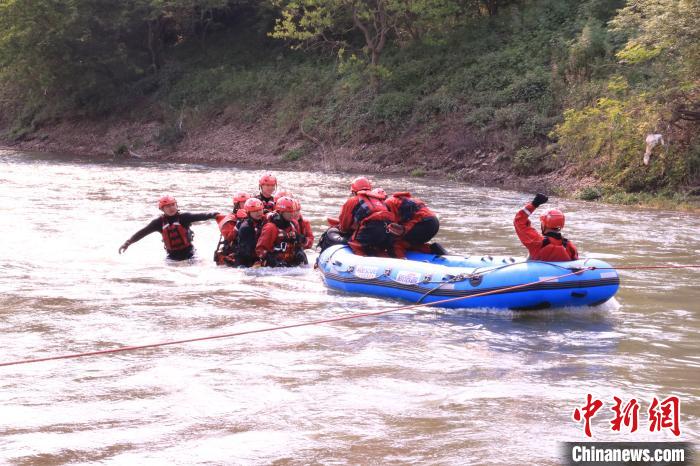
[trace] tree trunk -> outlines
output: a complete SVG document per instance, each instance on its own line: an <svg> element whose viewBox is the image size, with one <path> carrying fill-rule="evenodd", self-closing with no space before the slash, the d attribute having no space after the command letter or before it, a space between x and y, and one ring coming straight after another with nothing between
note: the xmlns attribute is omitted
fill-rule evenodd
<svg viewBox="0 0 700 466"><path fill-rule="evenodd" d="M361 22L357 14L357 10L353 10L353 19L355 26L364 34L366 46L370 54L370 85L375 92L379 92L380 80L376 72L377 64L378 66L381 53L386 43L386 37L388 30L388 24L382 2L380 0L378 10L374 14L374 30L370 32L370 26Z"/></svg>
<svg viewBox="0 0 700 466"><path fill-rule="evenodd" d="M151 65L155 73L161 68L161 56L162 42L161 31L162 27L160 18L148 21L148 30L147 45L151 59Z"/></svg>
<svg viewBox="0 0 700 466"><path fill-rule="evenodd" d="M484 3L488 12L488 15L492 17L496 15L498 10L498 0L484 0Z"/></svg>

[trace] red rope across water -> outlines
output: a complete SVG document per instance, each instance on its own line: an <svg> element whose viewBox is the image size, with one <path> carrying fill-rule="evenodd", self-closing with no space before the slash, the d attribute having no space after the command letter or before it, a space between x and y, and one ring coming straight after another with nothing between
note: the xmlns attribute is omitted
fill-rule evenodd
<svg viewBox="0 0 700 466"><path fill-rule="evenodd" d="M355 319L364 317L375 316L421 307L428 307L455 301L479 297L527 287L540 283L552 281L574 275L578 275L587 270L605 270L609 269L616 270L672 269L685 268L700 268L700 265L666 265L664 266L639 266L617 267L585 267L576 271L558 276L550 277L524 284L507 287L466 296L449 298L432 302L408 305L381 311L359 313L332 318L279 326L194 338L131 346L126 346L112 349L62 355L48 357L5 362L0 363L0 367L74 358L109 354L158 347L247 335L322 324Z"/></svg>
<svg viewBox="0 0 700 466"><path fill-rule="evenodd" d="M187 343L233 337L251 334L269 332L293 328L323 324L354 319L371 316L377 316L403 310L411 309L419 307L427 307L454 301L479 297L527 287L540 283L552 281L574 275L578 275L587 270L593 270L591 266L573 272L523 284L498 289L467 296L457 297L426 303L408 305L381 311L359 313L332 318L265 328L194 338L147 344L122 347L111 349L38 358L6 362L0 363L0 367L7 366L20 365L55 360L67 359L108 354Z"/></svg>
<svg viewBox="0 0 700 466"><path fill-rule="evenodd" d="M659 269L672 269L695 268L700 268L700 265L662 265L658 266L632 266L610 267L591 267L591 269L600 270L636 270Z"/></svg>

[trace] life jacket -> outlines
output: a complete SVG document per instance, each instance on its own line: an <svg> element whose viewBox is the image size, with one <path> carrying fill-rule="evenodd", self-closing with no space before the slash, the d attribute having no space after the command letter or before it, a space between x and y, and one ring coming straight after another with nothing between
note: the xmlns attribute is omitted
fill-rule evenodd
<svg viewBox="0 0 700 466"><path fill-rule="evenodd" d="M397 217L396 221L403 224L408 222L422 209L428 208L424 202L417 198L412 198L410 192L400 192L394 193L392 197L399 201L391 203L395 214Z"/></svg>
<svg viewBox="0 0 700 466"><path fill-rule="evenodd" d="M303 253L303 246L301 242L301 235L299 226L297 222L293 220L287 222L277 213L270 218L270 222L276 227L276 236L273 248L268 259L273 264L266 264L271 266L282 265L299 265L300 261L299 258Z"/></svg>
<svg viewBox="0 0 700 466"><path fill-rule="evenodd" d="M264 197L262 193L261 193L256 196L257 200L258 198L263 204L263 211L266 215L269 212L273 211L275 206L274 198L272 197L268 198Z"/></svg>
<svg viewBox="0 0 700 466"><path fill-rule="evenodd" d="M578 253L569 240L556 233L546 233L542 243L542 248L530 259L544 261L569 261L578 259Z"/></svg>
<svg viewBox="0 0 700 466"><path fill-rule="evenodd" d="M214 255L214 260L218 265L229 264L232 260L239 229L242 221L247 218L247 214L243 208L234 208L233 212L225 215L221 215L217 216L217 224L221 234Z"/></svg>
<svg viewBox="0 0 700 466"><path fill-rule="evenodd" d="M184 250L192 246L193 232L188 228L182 226L179 221L179 217L178 215L172 223L167 222L166 217L162 215L162 236L165 248L168 252Z"/></svg>
<svg viewBox="0 0 700 466"><path fill-rule="evenodd" d="M240 238L238 234L245 224L250 225L254 231L255 239L252 244L253 249L244 256L249 258L254 256L254 245L260 235L262 227L265 223L263 219L256 221L249 217L245 218L238 218L235 225L231 241L227 241L222 238L215 252L214 257L215 262L219 265L239 266L242 265L248 266L252 264L246 264L242 261Z"/></svg>
<svg viewBox="0 0 700 466"><path fill-rule="evenodd" d="M392 215L383 201L368 192L364 191L356 194L358 201L352 213L353 217L353 221L356 226L355 231L359 230L365 223L372 221L392 221Z"/></svg>

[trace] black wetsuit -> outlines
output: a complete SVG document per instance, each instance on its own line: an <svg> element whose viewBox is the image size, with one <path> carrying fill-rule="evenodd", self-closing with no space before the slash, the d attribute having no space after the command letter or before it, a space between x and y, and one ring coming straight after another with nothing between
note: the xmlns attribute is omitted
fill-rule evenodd
<svg viewBox="0 0 700 466"><path fill-rule="evenodd" d="M213 219L217 216L218 213L193 213L184 212L171 216L160 216L154 219L147 225L143 228L135 233L128 241L130 244L138 241L150 234L156 232L161 233L163 228L163 223L171 223L179 221L183 228L187 230L191 238L191 232L190 227L192 223ZM168 258L174 260L183 260L190 259L194 254L194 248L191 244L189 247L180 250L168 251Z"/></svg>
<svg viewBox="0 0 700 466"><path fill-rule="evenodd" d="M248 267L252 266L256 262L257 258L255 248L263 225L265 221L263 217L259 220L255 220L250 217L239 223L238 227L237 246L235 255L237 265Z"/></svg>

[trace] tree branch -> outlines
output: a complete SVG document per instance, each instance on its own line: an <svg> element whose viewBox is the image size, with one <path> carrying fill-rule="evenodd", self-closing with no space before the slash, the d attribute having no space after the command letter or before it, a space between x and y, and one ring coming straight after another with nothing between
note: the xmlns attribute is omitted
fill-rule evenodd
<svg viewBox="0 0 700 466"><path fill-rule="evenodd" d="M357 12L357 8L353 6L353 21L355 25L359 28L364 35L368 48L373 52L375 48L375 45L368 29L359 19Z"/></svg>

